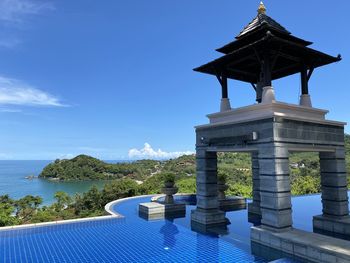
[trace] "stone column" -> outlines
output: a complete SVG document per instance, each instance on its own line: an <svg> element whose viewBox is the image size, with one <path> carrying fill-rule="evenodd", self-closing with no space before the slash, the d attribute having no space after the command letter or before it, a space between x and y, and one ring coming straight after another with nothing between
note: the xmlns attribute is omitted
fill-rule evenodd
<svg viewBox="0 0 350 263"><path fill-rule="evenodd" d="M350 229L349 206L348 197L347 178L345 160L345 149L339 148L332 152L322 152L319 154L320 158L321 183L322 193L322 200L323 214L319 216L315 216L313 219L313 223L314 231L340 237L344 236L350 239Z"/></svg>
<svg viewBox="0 0 350 263"><path fill-rule="evenodd" d="M218 77L222 88L222 97L220 107L220 112L228 111L231 110L230 99L229 101L228 94L228 81L226 76L222 74L221 73L221 77Z"/></svg>
<svg viewBox="0 0 350 263"><path fill-rule="evenodd" d="M253 202L248 204L248 210L249 216L252 215L252 216L261 218L260 201L260 186L259 169L259 165L258 152L254 152L252 153L251 154L251 159L252 165L251 167L252 171L253 191Z"/></svg>
<svg viewBox="0 0 350 263"><path fill-rule="evenodd" d="M259 149L258 162L259 160L260 188L260 197L261 217L262 215L261 223L263 227L268 228L274 231L288 230L292 225L291 193L289 170L289 155L287 147L279 147L274 144L270 144L269 146L261 146Z"/></svg>
<svg viewBox="0 0 350 263"><path fill-rule="evenodd" d="M197 173L196 181L197 189L197 208L192 211L191 217L191 221L192 225L194 224L201 225L204 227L209 227L215 225L226 224L225 212L219 210L218 196L217 179L217 156L216 152L208 152L204 149L197 149L196 155Z"/></svg>
<svg viewBox="0 0 350 263"><path fill-rule="evenodd" d="M300 106L309 107L311 108L312 106L311 97L309 94L308 81L308 76L307 67L304 65L301 71L301 92L302 94L300 96Z"/></svg>

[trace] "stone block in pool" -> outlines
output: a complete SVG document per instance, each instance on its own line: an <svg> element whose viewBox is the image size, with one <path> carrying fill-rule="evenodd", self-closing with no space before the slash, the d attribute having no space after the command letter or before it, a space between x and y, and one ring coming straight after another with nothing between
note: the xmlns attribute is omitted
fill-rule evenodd
<svg viewBox="0 0 350 263"><path fill-rule="evenodd" d="M157 202L149 202L147 203L140 203L139 206L139 216L147 220L151 220L162 219L166 218L169 219L176 218L185 217L186 213L186 205L184 204L178 203L168 204Z"/></svg>

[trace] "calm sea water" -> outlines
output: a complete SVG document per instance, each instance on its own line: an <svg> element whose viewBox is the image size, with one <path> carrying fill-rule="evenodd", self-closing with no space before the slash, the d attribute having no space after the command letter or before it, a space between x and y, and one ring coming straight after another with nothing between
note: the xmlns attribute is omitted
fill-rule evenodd
<svg viewBox="0 0 350 263"><path fill-rule="evenodd" d="M94 184L100 188L102 188L107 181L92 181L70 182L55 182L43 179L36 178L31 180L25 178L26 176L33 175L38 176L44 167L52 161L0 161L0 195L9 194L11 198L17 199L27 195L40 195L43 199L45 205L51 204L54 200L54 193L58 191L64 191L71 195L88 191Z"/></svg>

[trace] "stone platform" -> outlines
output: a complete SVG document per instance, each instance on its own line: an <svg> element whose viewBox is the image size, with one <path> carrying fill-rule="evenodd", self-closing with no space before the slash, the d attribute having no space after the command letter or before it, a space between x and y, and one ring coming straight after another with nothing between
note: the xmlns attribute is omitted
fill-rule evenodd
<svg viewBox="0 0 350 263"><path fill-rule="evenodd" d="M225 211L232 211L244 209L246 208L246 199L242 197L234 196L230 197L226 197L225 199L219 199L218 201L220 210Z"/></svg>
<svg viewBox="0 0 350 263"><path fill-rule="evenodd" d="M316 233L327 235L348 240L350 240L350 216L341 217L339 218L335 218L323 215L313 216L313 231Z"/></svg>
<svg viewBox="0 0 350 263"><path fill-rule="evenodd" d="M207 115L211 124L215 124L236 122L242 122L274 117L291 117L294 119L320 122L327 122L325 117L328 112L328 110L319 109L307 107L281 102L275 102L268 104L256 104L242 107L234 109L227 111L215 113ZM338 122L328 122L333 124Z"/></svg>
<svg viewBox="0 0 350 263"><path fill-rule="evenodd" d="M160 219L167 218L173 218L184 217L186 213L186 205L180 203L168 204L157 202L149 202L147 203L140 203L139 206L139 216L145 219L150 220Z"/></svg>
<svg viewBox="0 0 350 263"><path fill-rule="evenodd" d="M327 262L350 262L350 241L343 240L314 233L307 232L295 229L285 230L287 231L275 232L259 227L251 227L251 234L252 248L254 243L262 245L271 248L307 261L308 262L315 262L320 263Z"/></svg>

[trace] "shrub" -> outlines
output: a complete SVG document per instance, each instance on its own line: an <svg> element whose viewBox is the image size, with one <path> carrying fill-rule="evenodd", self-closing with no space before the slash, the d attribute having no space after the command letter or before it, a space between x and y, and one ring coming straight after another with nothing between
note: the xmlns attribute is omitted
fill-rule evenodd
<svg viewBox="0 0 350 263"><path fill-rule="evenodd" d="M175 183L175 174L171 173L164 173L163 175L163 179L164 183Z"/></svg>

